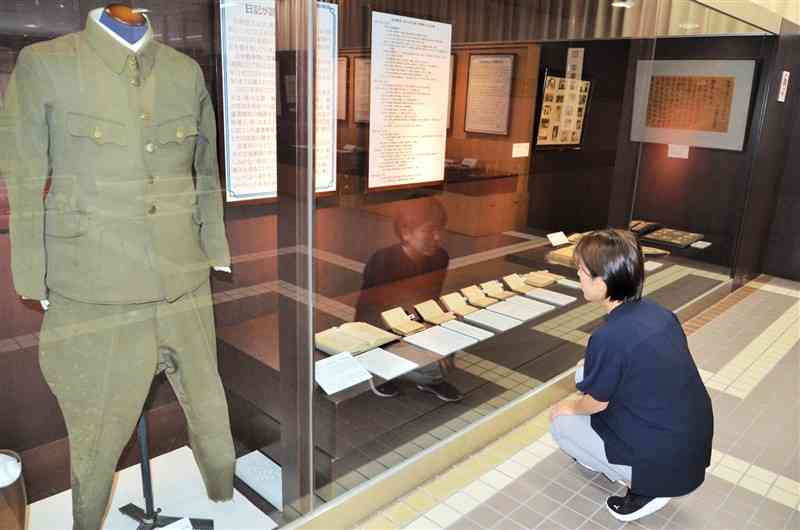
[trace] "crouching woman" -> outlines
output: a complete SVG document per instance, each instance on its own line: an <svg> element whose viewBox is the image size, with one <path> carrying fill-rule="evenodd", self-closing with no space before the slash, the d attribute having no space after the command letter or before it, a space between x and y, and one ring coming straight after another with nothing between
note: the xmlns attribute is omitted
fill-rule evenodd
<svg viewBox="0 0 800 530"><path fill-rule="evenodd" d="M670 498L688 494L702 484L710 460L713 434L713 416L711 402L688 347L687 339L677 318L672 312L651 301L641 298L644 278L642 250L632 233L619 230L601 230L584 236L577 245L574 255L582 290L586 300L600 304L607 310L607 321L591 334L583 363L576 371L577 389L584 394L579 399L563 401L551 409L551 433L561 448L585 468L605 474L608 479L629 484L626 496L609 496L607 507L612 516L622 521L632 521L653 513L667 504Z"/></svg>

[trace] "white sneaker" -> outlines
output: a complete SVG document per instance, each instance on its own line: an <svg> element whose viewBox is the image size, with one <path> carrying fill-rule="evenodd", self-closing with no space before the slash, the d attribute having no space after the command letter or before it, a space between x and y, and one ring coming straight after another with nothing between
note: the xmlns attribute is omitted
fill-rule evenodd
<svg viewBox="0 0 800 530"><path fill-rule="evenodd" d="M632 493L629 489L625 497L612 496L607 499L606 505L609 512L616 520L627 522L634 521L654 513L666 506L671 498L648 497L639 495Z"/></svg>

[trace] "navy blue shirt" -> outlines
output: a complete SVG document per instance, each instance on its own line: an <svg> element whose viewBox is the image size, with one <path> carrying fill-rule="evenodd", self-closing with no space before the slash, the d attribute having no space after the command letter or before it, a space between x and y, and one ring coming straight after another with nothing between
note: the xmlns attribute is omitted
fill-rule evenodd
<svg viewBox="0 0 800 530"><path fill-rule="evenodd" d="M655 497L674 497L687 494L702 484L710 460L713 434L713 416L710 398L688 348L687 340L679 321L673 313L649 300L621 304L608 315L607 322L592 334L585 355L584 378L577 386L579 390L609 405L605 410L591 416L591 425L604 441L607 459L612 463L632 466L632 490L637 494Z"/></svg>

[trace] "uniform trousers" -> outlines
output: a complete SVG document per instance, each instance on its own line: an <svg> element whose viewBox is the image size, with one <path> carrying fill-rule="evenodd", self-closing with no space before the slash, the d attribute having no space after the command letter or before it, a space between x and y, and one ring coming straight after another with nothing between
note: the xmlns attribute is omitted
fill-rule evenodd
<svg viewBox="0 0 800 530"><path fill-rule="evenodd" d="M45 315L40 340L40 366L45 379L57 399L64 417L69 438L73 511L73 530L100 530L106 513L117 463L136 425L155 375L164 370L186 416L190 444L210 499L217 501L229 500L233 497L234 450L225 395L218 371L215 330L209 281L172 302L165 301L124 305L107 305L83 303L50 292L50 306Z"/></svg>

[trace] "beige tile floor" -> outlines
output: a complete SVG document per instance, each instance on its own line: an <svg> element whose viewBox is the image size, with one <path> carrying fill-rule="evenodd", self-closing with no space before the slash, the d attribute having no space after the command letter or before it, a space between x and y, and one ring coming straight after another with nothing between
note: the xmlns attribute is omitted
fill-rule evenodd
<svg viewBox="0 0 800 530"><path fill-rule="evenodd" d="M619 528L676 529L759 529L800 530L800 404L800 284L764 277L748 285L747 297L735 293L684 326L689 330L691 348L714 402L716 428L712 464L704 484L692 494L674 500L658 513L625 526L608 515L603 502L607 496L622 490L595 473L585 473L557 448L549 434L546 411L361 523L358 528L390 530L408 529L582 529L615 530ZM563 320L567 327L555 329L557 333L573 333L593 317L588 308Z"/></svg>

